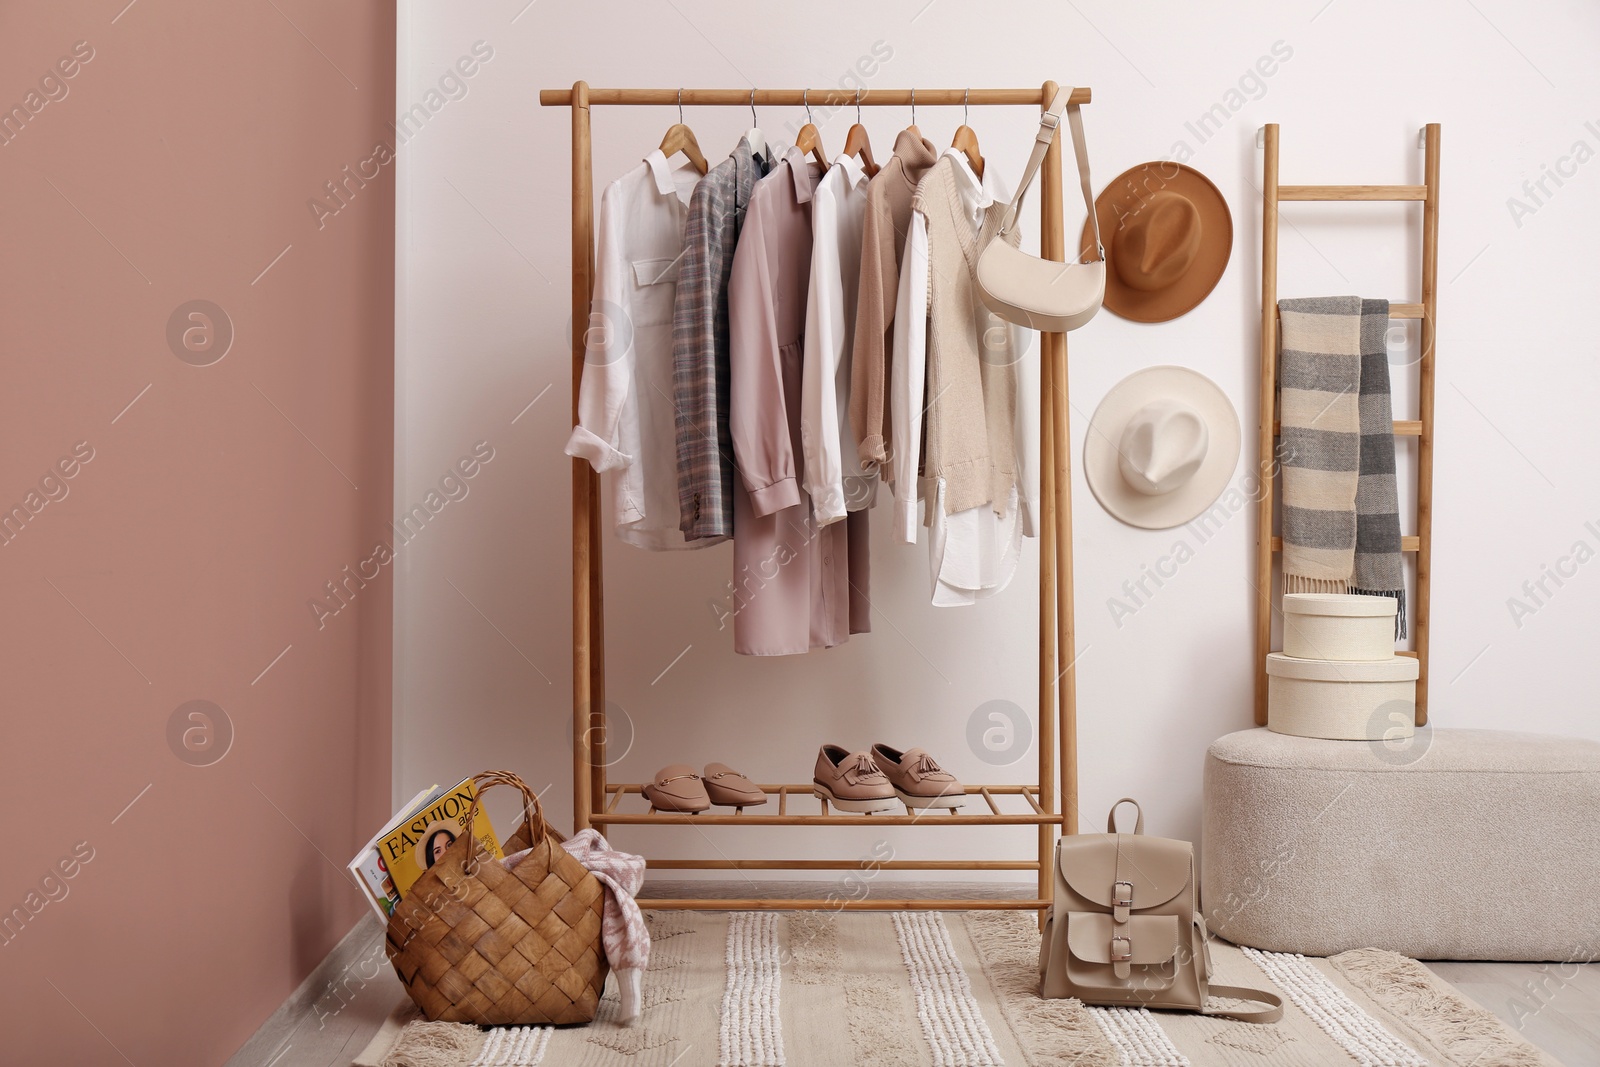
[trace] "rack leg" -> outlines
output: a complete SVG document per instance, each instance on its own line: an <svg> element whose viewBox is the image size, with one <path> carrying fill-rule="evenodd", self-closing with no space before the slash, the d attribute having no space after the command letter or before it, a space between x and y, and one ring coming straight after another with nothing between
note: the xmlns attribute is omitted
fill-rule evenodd
<svg viewBox="0 0 1600 1067"><path fill-rule="evenodd" d="M1039 625L1040 650L1038 768L1040 800L1045 812L1056 812L1056 741L1059 682L1058 598L1061 580L1059 543L1064 519L1059 508L1061 471L1054 460L1063 431L1051 400L1058 386L1057 377L1064 370L1055 357L1060 334L1039 334L1041 429L1040 468L1041 499ZM1066 259L1061 191L1061 150L1059 137L1049 147L1041 169L1040 244L1042 257L1059 262ZM1049 901L1053 892L1054 826L1042 823L1038 829L1038 898ZM1041 108L1048 108L1059 88L1054 80L1042 85ZM1041 929L1048 913L1043 908L1038 915Z"/></svg>
<svg viewBox="0 0 1600 1067"><path fill-rule="evenodd" d="M593 701L593 563L592 510L595 505L590 469L585 460L574 458L572 470L573 600L573 761L574 831L589 828L592 811L590 738ZM573 85L571 113L572 129L571 259L572 279L572 415L576 423L592 288L593 258L593 220L590 121L587 84L580 80Z"/></svg>
<svg viewBox="0 0 1600 1067"><path fill-rule="evenodd" d="M1054 444L1056 519L1057 626L1060 717L1059 729L1062 827L1062 834L1076 834L1078 830L1078 776L1076 698L1076 659L1072 523L1068 356L1068 338L1064 335L1053 335L1054 387L1050 393Z"/></svg>

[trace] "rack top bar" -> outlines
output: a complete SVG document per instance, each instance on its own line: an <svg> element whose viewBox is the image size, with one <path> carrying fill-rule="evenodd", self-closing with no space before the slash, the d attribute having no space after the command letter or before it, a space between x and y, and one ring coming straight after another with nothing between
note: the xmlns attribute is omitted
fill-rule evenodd
<svg viewBox="0 0 1600 1067"><path fill-rule="evenodd" d="M859 97L860 106L910 106L914 91L916 104L929 106L970 105L1048 105L1040 88L1018 89L917 89L863 89ZM856 91L837 87L820 89L754 89L753 103L758 106L801 106L808 102L814 106L854 106L857 102ZM679 89L639 89L591 88L587 91L589 105L677 105L680 95ZM683 88L680 101L686 106L749 106L752 102L752 89L697 89ZM539 92L539 103L544 106L572 106L572 89L546 89ZM1074 88L1069 103L1090 104L1093 95L1088 87Z"/></svg>

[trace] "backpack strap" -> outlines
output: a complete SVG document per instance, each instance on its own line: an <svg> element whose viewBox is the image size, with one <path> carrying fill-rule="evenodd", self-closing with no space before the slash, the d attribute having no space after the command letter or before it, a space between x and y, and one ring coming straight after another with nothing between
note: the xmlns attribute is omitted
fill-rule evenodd
<svg viewBox="0 0 1600 1067"><path fill-rule="evenodd" d="M1223 998L1249 1001L1266 1004L1266 1008L1249 1010L1243 1009L1209 1009L1202 1004L1200 1011L1205 1015L1253 1023L1274 1023L1282 1020L1283 1010L1281 998L1272 993L1250 987L1211 984L1209 980L1213 972L1208 929L1203 918L1196 917L1194 924L1200 928L1203 951L1203 960L1209 995Z"/></svg>
<svg viewBox="0 0 1600 1067"><path fill-rule="evenodd" d="M1281 998L1269 992L1248 987L1210 984L1208 989L1211 996L1265 1003L1268 1007L1256 1010L1203 1008L1202 1013L1208 1016L1228 1018L1251 1023L1273 1023L1282 1020L1283 1010Z"/></svg>

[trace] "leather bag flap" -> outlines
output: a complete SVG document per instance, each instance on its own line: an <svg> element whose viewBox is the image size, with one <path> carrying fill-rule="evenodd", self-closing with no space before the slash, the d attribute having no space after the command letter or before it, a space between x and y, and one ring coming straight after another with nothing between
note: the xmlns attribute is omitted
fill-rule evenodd
<svg viewBox="0 0 1600 1067"><path fill-rule="evenodd" d="M1068 913L1068 948L1073 957L1088 963L1113 964L1113 938L1126 939L1126 944L1117 945L1119 952L1131 953L1128 963L1147 966L1163 964L1174 958L1179 950L1180 918L1174 915L1132 916L1127 923L1117 924L1109 913Z"/></svg>
<svg viewBox="0 0 1600 1067"><path fill-rule="evenodd" d="M1082 898L1111 909L1116 882L1123 881L1133 885L1131 910L1138 911L1159 906L1171 900L1190 885L1192 876L1192 847L1188 842L1136 834L1080 835L1065 836L1058 842L1057 859L1060 873L1070 888Z"/></svg>

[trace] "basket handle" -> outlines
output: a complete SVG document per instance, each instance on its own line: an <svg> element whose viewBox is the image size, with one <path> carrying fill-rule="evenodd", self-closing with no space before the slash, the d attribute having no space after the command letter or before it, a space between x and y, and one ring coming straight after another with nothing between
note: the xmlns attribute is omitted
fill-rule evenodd
<svg viewBox="0 0 1600 1067"><path fill-rule="evenodd" d="M517 788L522 796L525 822L529 829L529 847L536 846L548 836L549 832L538 797L522 779L512 772L501 770L491 770L474 775L475 795L469 808L467 825L470 833L481 799L488 789L498 786L509 786Z"/></svg>

